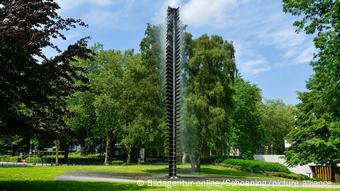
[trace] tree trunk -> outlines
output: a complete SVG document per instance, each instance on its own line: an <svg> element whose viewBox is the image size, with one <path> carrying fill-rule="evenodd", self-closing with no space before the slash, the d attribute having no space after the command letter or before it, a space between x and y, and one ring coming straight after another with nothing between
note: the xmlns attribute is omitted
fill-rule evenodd
<svg viewBox="0 0 340 191"><path fill-rule="evenodd" d="M191 156L193 155L190 156L191 170L193 172L200 172L200 157L198 156Z"/></svg>
<svg viewBox="0 0 340 191"><path fill-rule="evenodd" d="M330 160L331 172L331 180L332 182L336 182L337 163L332 160L331 162Z"/></svg>
<svg viewBox="0 0 340 191"><path fill-rule="evenodd" d="M85 142L83 140L80 144L80 155L83 156L87 155L85 146Z"/></svg>
<svg viewBox="0 0 340 191"><path fill-rule="evenodd" d="M61 141L57 140L55 142L56 149L55 158L55 163L58 167L59 163L59 152L60 142Z"/></svg>
<svg viewBox="0 0 340 191"><path fill-rule="evenodd" d="M64 160L67 161L68 161L68 157L69 153L68 148L65 148L64 153Z"/></svg>
<svg viewBox="0 0 340 191"><path fill-rule="evenodd" d="M67 140L63 140L60 144L60 149L64 151L63 155L64 157L64 161L62 162L67 163L68 163L69 147L69 141Z"/></svg>
<svg viewBox="0 0 340 191"><path fill-rule="evenodd" d="M130 164L131 162L132 149L130 148L128 149L127 162L125 163Z"/></svg>
<svg viewBox="0 0 340 191"><path fill-rule="evenodd" d="M187 155L184 151L183 153L182 160L182 164L185 164L187 161Z"/></svg>
<svg viewBox="0 0 340 191"><path fill-rule="evenodd" d="M112 161L112 138L110 133L109 132L107 133L106 142L105 158L104 164L106 165L110 165Z"/></svg>
<svg viewBox="0 0 340 191"><path fill-rule="evenodd" d="M12 147L11 154L13 156L15 156L16 152L16 148L14 147Z"/></svg>

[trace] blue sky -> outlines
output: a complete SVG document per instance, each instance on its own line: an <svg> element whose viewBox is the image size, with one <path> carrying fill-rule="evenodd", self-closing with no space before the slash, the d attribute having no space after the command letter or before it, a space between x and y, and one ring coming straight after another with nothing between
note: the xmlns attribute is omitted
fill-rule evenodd
<svg viewBox="0 0 340 191"><path fill-rule="evenodd" d="M183 24L188 25L187 31L192 33L196 37L205 33L221 35L225 39L233 42L236 49L236 62L242 76L247 80L258 85L262 90L264 99L281 99L285 102L291 104L298 104L297 91L305 91L305 82L313 72L309 63L313 58L314 49L311 36L307 36L303 33L297 34L292 24L296 18L282 12L282 2L278 0L58 0L62 10L58 11L62 16L79 18L89 24L89 28L80 28L66 33L68 41L55 41L61 48L83 36L91 36L90 46L96 42L103 43L106 49L118 49L122 50L131 48L138 50L139 43L142 38L147 23L158 24L164 22L167 5L181 6L181 17Z"/></svg>

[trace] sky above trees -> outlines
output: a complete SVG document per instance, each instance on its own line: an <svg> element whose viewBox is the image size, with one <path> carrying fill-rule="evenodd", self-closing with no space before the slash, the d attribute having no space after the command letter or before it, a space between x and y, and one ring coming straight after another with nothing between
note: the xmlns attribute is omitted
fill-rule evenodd
<svg viewBox="0 0 340 191"><path fill-rule="evenodd" d="M56 42L61 47L65 46L82 36L91 36L90 46L96 42L104 43L106 48L123 50L131 48L138 50L139 43L143 36L147 23L159 24L164 21L167 5L180 5L182 22L188 26L187 30L197 37L205 33L210 34L217 34L234 43L236 50L236 63L242 75L245 79L257 84L262 90L265 99L275 99L279 98L290 104L298 103L296 91L305 91L305 82L312 73L309 63L313 58L314 48L312 44L312 37L304 34L296 34L293 26L294 18L290 15L282 13L282 1L262 0L216 0L212 1L200 0L102 0L78 0L66 1L58 0L61 7L60 13L62 16L80 18L90 25L88 29L73 30L67 34L68 41ZM45 50L50 55L54 55L53 50Z"/></svg>

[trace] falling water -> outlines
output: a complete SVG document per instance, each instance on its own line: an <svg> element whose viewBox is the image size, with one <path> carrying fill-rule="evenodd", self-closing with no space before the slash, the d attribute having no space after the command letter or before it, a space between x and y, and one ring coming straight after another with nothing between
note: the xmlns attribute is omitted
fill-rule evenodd
<svg viewBox="0 0 340 191"><path fill-rule="evenodd" d="M176 162L179 161L179 157L185 153L189 156L190 162L195 161L195 153L190 149L194 147L196 138L193 135L197 134L192 130L194 129L186 127L191 125L187 123L188 114L187 109L185 98L187 94L187 90L185 86L185 79L188 79L187 73L185 70L187 62L184 52L185 43L183 38L184 30L185 26L178 21L177 27L178 25L179 43L180 50L179 63L179 74L178 79L180 83L179 86L179 96L176 103L181 103L176 110L180 111L177 117L179 121L176 125L177 126L176 133L177 137L175 146L178 146L172 149L168 148L169 149L169 156L173 149L176 154L169 161L169 177L176 177ZM162 81L162 91L166 93L166 80L167 72L166 74L167 62L167 36L168 26L164 24L160 24L160 32L161 38L159 38L162 50L160 57L161 58L160 73ZM170 140L168 146L168 147L172 146Z"/></svg>

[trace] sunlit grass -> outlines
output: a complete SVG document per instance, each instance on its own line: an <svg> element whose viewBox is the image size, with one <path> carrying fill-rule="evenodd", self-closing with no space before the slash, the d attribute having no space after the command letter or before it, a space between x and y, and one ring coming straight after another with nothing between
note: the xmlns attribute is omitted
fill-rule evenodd
<svg viewBox="0 0 340 191"><path fill-rule="evenodd" d="M203 190L212 191L278 191L318 191L324 189L317 188L298 188L262 187L251 187L211 185L207 186L198 185L186 186L173 186L159 185L147 186L149 185L139 186L135 183L115 183L93 182L60 181L53 180L57 177L69 171L78 170L89 170L91 171L124 173L165 174L167 171L167 165L119 165L115 166L56 166L34 167L6 167L0 168L0 191L93 191L133 190L150 191L177 190L190 191L199 191ZM269 177L259 174L248 173L220 166L210 165L202 165L202 173L196 173L196 175L217 176L222 176L227 178L234 177L242 178L269 179L275 179L275 177ZM179 165L179 173L186 174L190 173L190 165ZM339 191L340 189L325 189L331 191Z"/></svg>
<svg viewBox="0 0 340 191"><path fill-rule="evenodd" d="M8 167L0 169L0 180L52 180L57 177L69 171L76 170L86 170L108 172L136 173L161 174L167 174L167 165L117 165L115 166L51 166L23 167ZM183 174L203 175L210 176L220 176L232 178L239 178L262 179L282 179L282 178L266 176L261 174L256 173L244 172L239 170L213 165L203 165L200 173L191 173L190 165L178 165L178 173Z"/></svg>
<svg viewBox="0 0 340 191"><path fill-rule="evenodd" d="M61 191L115 191L113 190L122 191L128 190L153 191L168 191L172 190L189 191L318 191L322 190L333 191L339 191L340 189L331 189L309 188L299 188L277 187L253 187L231 186L216 185L202 186L197 185L189 186L149 186L145 185L143 186L139 186L133 183L110 183L86 182L64 181L0 181L0 190L3 191Z"/></svg>

